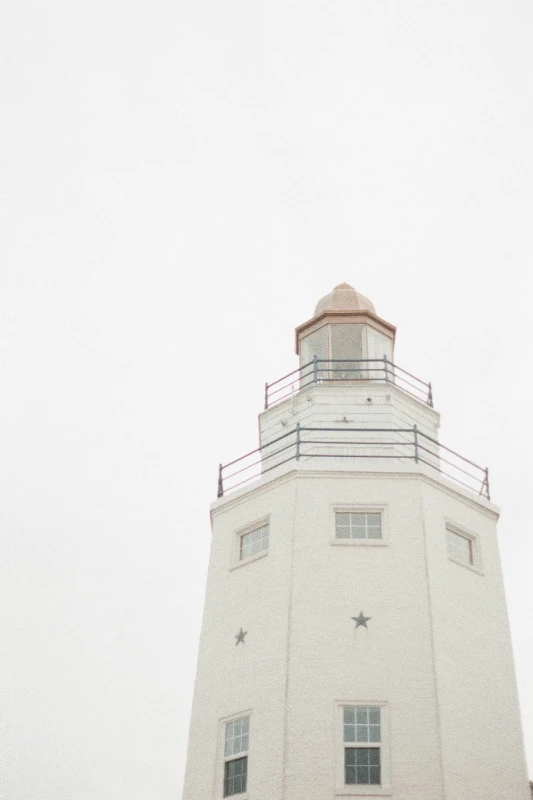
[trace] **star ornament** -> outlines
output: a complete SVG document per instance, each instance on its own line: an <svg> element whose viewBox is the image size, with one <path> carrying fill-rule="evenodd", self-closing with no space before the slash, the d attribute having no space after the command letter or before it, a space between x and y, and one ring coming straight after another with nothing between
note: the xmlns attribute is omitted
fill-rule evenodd
<svg viewBox="0 0 533 800"><path fill-rule="evenodd" d="M242 642L243 644L245 643L245 639L243 638L247 635L247 631L243 631L242 627L241 626L240 630L237 635L235 635L236 642L236 646L240 643Z"/></svg>
<svg viewBox="0 0 533 800"><path fill-rule="evenodd" d="M352 617L356 624L355 626L356 630L359 626L363 626L367 629L367 621L371 619L371 617L366 617L364 616L362 611L361 611L358 617Z"/></svg>

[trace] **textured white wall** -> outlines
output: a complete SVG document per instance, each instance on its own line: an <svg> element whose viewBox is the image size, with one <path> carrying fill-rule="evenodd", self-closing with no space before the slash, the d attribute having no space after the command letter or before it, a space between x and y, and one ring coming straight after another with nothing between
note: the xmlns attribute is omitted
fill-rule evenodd
<svg viewBox="0 0 533 800"><path fill-rule="evenodd" d="M442 736L442 749L447 799L468 800L472 798L528 798L528 785L513 660L494 518L485 512L482 504L460 500L457 495L423 483L421 494L428 560L429 593L433 623L435 665ZM443 524L444 518L477 535L480 563L480 573L447 559Z"/></svg>
<svg viewBox="0 0 533 800"><path fill-rule="evenodd" d="M249 766L257 792L261 786L261 797L282 797L283 727L285 708L289 594L291 579L291 544L294 515L295 481L278 480L274 486L252 491L239 498L219 501L213 520L213 537L190 732L189 751L183 800L204 800L222 796L221 749L217 750L217 733L221 733L220 719L251 709ZM270 517L271 541L268 555L235 568L235 531L266 516ZM247 632L244 644L237 645L234 637L241 627Z"/></svg>
<svg viewBox="0 0 533 800"><path fill-rule="evenodd" d="M332 472L306 469L285 474L218 501L213 508L213 542L192 720L184 800L203 800L222 796L220 719L251 710L248 797L264 800L325 800L341 789L335 782L342 758L335 702L387 702L390 718L389 740L392 796L397 800L526 800L528 792L514 674L495 533L496 511L488 502L475 500L421 474ZM345 506L384 508L385 539L382 545L339 544L334 541L334 509ZM445 519L478 534L484 574L450 561L446 549ZM236 531L266 516L270 517L270 547L268 555L234 569ZM356 628L351 618L362 611L371 618L367 628ZM244 645L236 646L234 637L241 626L248 632Z"/></svg>

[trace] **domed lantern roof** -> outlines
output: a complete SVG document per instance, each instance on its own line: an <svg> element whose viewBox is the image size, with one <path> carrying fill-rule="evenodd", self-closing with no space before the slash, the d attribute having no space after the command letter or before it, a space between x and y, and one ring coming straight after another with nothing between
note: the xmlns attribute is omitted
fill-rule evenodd
<svg viewBox="0 0 533 800"><path fill-rule="evenodd" d="M355 290L352 286L347 283L343 283L336 286L333 291L319 300L316 306L314 314L315 317L327 311L368 311L375 315L376 313L374 306L369 299Z"/></svg>

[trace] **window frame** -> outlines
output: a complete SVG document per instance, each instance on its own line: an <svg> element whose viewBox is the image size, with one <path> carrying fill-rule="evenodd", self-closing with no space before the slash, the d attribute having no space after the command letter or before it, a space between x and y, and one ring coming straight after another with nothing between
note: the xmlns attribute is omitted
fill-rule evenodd
<svg viewBox="0 0 533 800"><path fill-rule="evenodd" d="M482 575L483 574L480 545L478 535L462 526L460 526L448 519L445 519L445 545L447 558L454 563ZM470 544L471 563L469 563L455 556L449 551L448 533L454 534L467 540Z"/></svg>
<svg viewBox="0 0 533 800"><path fill-rule="evenodd" d="M233 539L231 568L234 569L243 566L268 555L270 551L270 515L256 520L243 527L236 530ZM269 527L268 536L268 547L265 549L241 559L242 545L242 541L243 537L265 526Z"/></svg>
<svg viewBox="0 0 533 800"><path fill-rule="evenodd" d="M250 732L252 725L252 710L248 709L241 712L219 719L219 731L218 754L215 779L215 796L223 800L227 797L234 797L240 800L248 800L249 791L250 739ZM247 785L246 791L231 795L225 795L226 767L227 763L245 757L247 760ZM226 725L244 718L248 718L248 746L247 750L231 754L227 756L225 752L226 736Z"/></svg>
<svg viewBox="0 0 533 800"><path fill-rule="evenodd" d="M376 547L388 546L389 542L388 521L388 509L386 505L368 504L344 504L336 503L331 505L333 510L330 538L330 544L338 546L353 546ZM351 513L381 514L381 539L359 538L344 538L336 536L336 517L337 513Z"/></svg>
<svg viewBox="0 0 533 800"><path fill-rule="evenodd" d="M369 360L382 361L385 357L393 363L393 346L391 338L382 331L364 321L353 320L349 322L345 320L339 320L335 321L330 318L312 329L299 339L300 368L313 363L313 356L307 353L304 359L304 353L305 349L316 350L321 349L307 344L306 340L322 331L325 331L325 341L320 344L325 345L326 357L318 359L328 361L328 367L319 366L318 377L318 384L325 380L335 380L335 375L331 373L329 366L334 357L332 332L335 327L340 325L347 326L357 326L361 328L361 342L362 346L360 358L367 362L361 371L360 379L372 380L378 367L370 365ZM307 385L305 381L301 380L302 386ZM351 376L349 380L354 380L356 376ZM393 375L391 382L395 382ZM336 380L343 381L341 377Z"/></svg>
<svg viewBox="0 0 533 800"><path fill-rule="evenodd" d="M392 792L390 780L390 719L389 706L386 701L354 699L336 701L335 708L336 773L335 796L390 796ZM377 743L344 742L344 707L380 707L381 742ZM345 748L360 748L364 749L379 746L380 752L381 784L345 784Z"/></svg>

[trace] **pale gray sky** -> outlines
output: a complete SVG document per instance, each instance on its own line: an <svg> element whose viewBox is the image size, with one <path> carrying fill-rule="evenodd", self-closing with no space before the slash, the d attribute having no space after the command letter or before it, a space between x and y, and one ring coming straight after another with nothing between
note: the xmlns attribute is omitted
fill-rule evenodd
<svg viewBox="0 0 533 800"><path fill-rule="evenodd" d="M90 0L3 1L0 30L3 41L0 153L3 196L0 287L1 494L6 687L3 741L9 744L0 795L10 800L170 800L180 798L210 537L208 505L215 498L217 466L255 447L264 384L294 368L293 328L311 316L317 299L345 280L372 299L380 315L398 326L397 363L433 383L444 443L491 469L493 499L501 506L500 541L530 771L533 767L532 599L526 586L533 547L530 339L533 194L533 5L527 0L377 1L205 0Z"/></svg>

